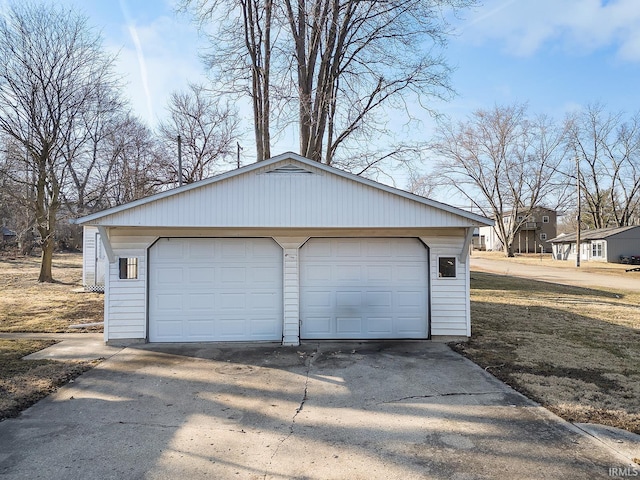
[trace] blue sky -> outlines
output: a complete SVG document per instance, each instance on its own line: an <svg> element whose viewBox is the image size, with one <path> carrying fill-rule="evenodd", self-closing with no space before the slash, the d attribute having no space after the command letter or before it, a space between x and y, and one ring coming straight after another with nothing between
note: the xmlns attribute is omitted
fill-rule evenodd
<svg viewBox="0 0 640 480"><path fill-rule="evenodd" d="M456 66L451 83L459 94L453 101L432 103L435 110L460 120L476 109L518 102L528 102L531 113L546 113L558 118L589 103L602 102L612 111L625 110L629 115L640 110L640 0L484 0L483 5L463 12L463 18L454 22L455 32L445 53L451 65ZM118 69L127 82L126 94L131 100L135 112L152 127L162 115L171 91L184 88L189 81L204 81L204 71L198 56L198 48L204 45L187 17L175 16L172 0L57 0L62 3L74 5L89 16L90 22L103 32L107 48L118 55ZM272 150L274 154L296 149L297 143L293 135L284 135ZM411 133L427 140L433 131L433 121L425 114L420 129ZM252 144L249 109L243 109L247 131L246 144ZM7 0L0 0L0 5L7 5Z"/></svg>

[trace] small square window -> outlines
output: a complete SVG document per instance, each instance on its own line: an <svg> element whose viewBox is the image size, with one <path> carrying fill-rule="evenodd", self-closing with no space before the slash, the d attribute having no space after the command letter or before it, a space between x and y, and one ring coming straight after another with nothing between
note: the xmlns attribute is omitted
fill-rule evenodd
<svg viewBox="0 0 640 480"><path fill-rule="evenodd" d="M549 221L549 216L543 216L542 219L543 223L549 223L550 219Z"/></svg>
<svg viewBox="0 0 640 480"><path fill-rule="evenodd" d="M439 269L438 276L444 278L456 278L456 257L439 257Z"/></svg>
<svg viewBox="0 0 640 480"><path fill-rule="evenodd" d="M547 240L547 234L545 233L540 233L540 239L544 241Z"/></svg>
<svg viewBox="0 0 640 480"><path fill-rule="evenodd" d="M128 258L119 258L119 279L138 279L138 258L134 257Z"/></svg>

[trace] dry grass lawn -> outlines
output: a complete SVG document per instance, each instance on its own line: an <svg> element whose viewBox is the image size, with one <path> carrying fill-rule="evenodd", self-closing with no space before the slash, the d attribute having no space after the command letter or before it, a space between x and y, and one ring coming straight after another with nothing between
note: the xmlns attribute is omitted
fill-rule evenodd
<svg viewBox="0 0 640 480"><path fill-rule="evenodd" d="M60 362L48 360L21 360L22 357L45 348L55 342L48 340L10 340L0 339L0 420L18 415L23 410L54 391L61 385L76 377L93 366L94 362Z"/></svg>
<svg viewBox="0 0 640 480"><path fill-rule="evenodd" d="M94 293L74 293L82 284L82 254L57 254L54 258L53 273L57 283L40 285L37 281L39 270L39 257L0 257L0 332L40 332L47 333L68 332L101 331L103 327L95 328L72 329L69 325L99 322L103 317L103 295ZM61 362L45 360L21 360L22 357L51 345L54 340L30 340L0 339L0 420L16 415L60 386L93 366L92 362Z"/></svg>
<svg viewBox="0 0 640 480"><path fill-rule="evenodd" d="M480 258L502 260L507 260L512 263L524 264L528 265L547 266L557 268L575 269L575 261L566 261L554 260L550 254L517 254L513 257L507 259L503 252L483 251L473 251L472 255L476 258ZM639 265L629 265L614 263L581 261L580 271L616 276L623 275L626 269L639 267Z"/></svg>
<svg viewBox="0 0 640 480"><path fill-rule="evenodd" d="M499 378L569 421L600 423L640 433L640 303L640 292L572 287L486 273L472 272L471 286L472 336L470 342L452 345L458 350Z"/></svg>
<svg viewBox="0 0 640 480"><path fill-rule="evenodd" d="M96 293L76 293L72 291L82 288L82 254L55 254L53 264L53 273L56 284L37 283L40 263L39 257L0 257L0 332L44 332L53 333L87 331L102 331L102 327L95 327L88 329L70 329L70 325L100 322L103 320L103 295Z"/></svg>

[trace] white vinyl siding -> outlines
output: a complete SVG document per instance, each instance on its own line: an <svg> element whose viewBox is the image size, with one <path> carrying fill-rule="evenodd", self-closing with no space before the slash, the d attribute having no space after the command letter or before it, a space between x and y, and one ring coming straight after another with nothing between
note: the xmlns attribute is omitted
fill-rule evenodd
<svg viewBox="0 0 640 480"><path fill-rule="evenodd" d="M278 165L274 165L245 174L225 178L208 187L189 189L124 211L111 214L100 219L98 223L105 225L135 226L144 225L175 227L290 227L317 228L334 227L341 228L437 226L442 227L464 227L472 225L470 220L454 213L366 184L361 183L311 167L307 167L312 173L272 174L266 173ZM213 208L201 208L208 204ZM225 208L215 208L221 205Z"/></svg>
<svg viewBox="0 0 640 480"><path fill-rule="evenodd" d="M469 272L469 262L461 262L459 257L465 240L462 236L444 236L421 237L422 241L430 247L431 261L431 336L470 336ZM438 265L438 257L456 256L456 278L439 278Z"/></svg>
<svg viewBox="0 0 640 480"><path fill-rule="evenodd" d="M99 230L95 227L88 226L83 228L83 285L86 287L95 285L95 269L96 247L96 235Z"/></svg>
<svg viewBox="0 0 640 480"><path fill-rule="evenodd" d="M299 343L300 325L300 291L299 268L299 248L307 241L307 237L275 237L274 239L283 249L283 269L284 267L283 279L283 344L288 345L296 345Z"/></svg>
<svg viewBox="0 0 640 480"><path fill-rule="evenodd" d="M154 236L136 236L132 235L120 236L112 232L110 236L111 245L117 258L115 262L108 264L108 276L105 288L105 337L106 341L126 339L145 340L147 336L147 248L158 238ZM118 258L125 258L134 257L138 259L138 279L120 279L119 264Z"/></svg>

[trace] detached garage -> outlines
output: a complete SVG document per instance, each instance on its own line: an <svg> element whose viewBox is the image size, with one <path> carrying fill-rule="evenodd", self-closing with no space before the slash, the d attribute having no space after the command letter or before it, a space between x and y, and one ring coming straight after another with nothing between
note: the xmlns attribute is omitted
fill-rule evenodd
<svg viewBox="0 0 640 480"><path fill-rule="evenodd" d="M341 339L432 339L470 336L468 254L474 228L493 223L483 217L396 189L288 153L249 166L79 219L87 234L100 241L104 249L105 293L105 341L112 343L151 342L266 341L294 345L304 340ZM85 258L100 258L89 247L97 242L86 242Z"/></svg>

